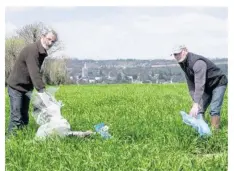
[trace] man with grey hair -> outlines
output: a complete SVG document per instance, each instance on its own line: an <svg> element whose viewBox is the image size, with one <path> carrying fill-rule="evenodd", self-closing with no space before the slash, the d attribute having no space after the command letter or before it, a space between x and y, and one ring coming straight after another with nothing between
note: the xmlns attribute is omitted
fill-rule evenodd
<svg viewBox="0 0 234 171"><path fill-rule="evenodd" d="M40 71L44 60L48 56L47 52L54 44L58 38L57 33L53 30L49 30L43 34L39 40L33 43L28 45L24 48L23 48L18 57L7 81L8 87L8 92L10 99L10 120L8 129L8 133L13 133L11 132L15 129L21 128L27 125L29 121L29 117L28 113L31 95L34 88L39 92L45 92L45 85L42 79L42 75Z"/></svg>
<svg viewBox="0 0 234 171"><path fill-rule="evenodd" d="M228 81L226 76L213 62L206 58L200 55L195 54L187 51L189 50L183 45L179 45L173 50L172 54L177 61L184 72L186 78L189 91L191 96L193 100L193 105L190 111L190 115L195 117L199 114L204 115L205 111L210 104L211 126L217 130L220 126L220 113L223 102L223 100Z"/></svg>

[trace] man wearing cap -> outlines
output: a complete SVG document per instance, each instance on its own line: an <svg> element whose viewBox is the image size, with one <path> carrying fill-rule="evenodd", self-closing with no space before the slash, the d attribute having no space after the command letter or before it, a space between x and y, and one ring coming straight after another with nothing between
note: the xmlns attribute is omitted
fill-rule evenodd
<svg viewBox="0 0 234 171"><path fill-rule="evenodd" d="M208 106L210 105L211 124L213 128L218 129L220 126L220 113L223 102L223 100L227 85L228 81L226 75L212 62L208 59L200 55L189 52L185 46L181 45L182 46L178 46L174 49L172 54L177 61L184 72L186 78L189 91L191 96L193 100L193 105L190 111L190 115L195 117L199 114L203 114L203 117Z"/></svg>
<svg viewBox="0 0 234 171"><path fill-rule="evenodd" d="M45 58L47 55L47 50L49 50L57 40L57 34L54 30L50 30L42 35L41 39L34 43L30 44L23 48L18 57L7 81L8 87L8 92L10 99L10 120L8 129L8 133L12 133L13 129L21 128L28 124L29 120L28 109L29 111L30 98L32 91L35 88L39 92L43 92L45 88L45 85L42 80L42 75L40 72L41 67Z"/></svg>

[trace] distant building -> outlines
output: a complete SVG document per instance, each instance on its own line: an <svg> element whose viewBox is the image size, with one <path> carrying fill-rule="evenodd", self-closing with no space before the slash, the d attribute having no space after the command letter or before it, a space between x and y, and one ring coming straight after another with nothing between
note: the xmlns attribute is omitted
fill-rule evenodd
<svg viewBox="0 0 234 171"><path fill-rule="evenodd" d="M86 65L86 61L84 64L84 67L82 69L82 77L88 77L88 69Z"/></svg>
<svg viewBox="0 0 234 171"><path fill-rule="evenodd" d="M95 80L98 81L102 80L102 77L95 77Z"/></svg>
<svg viewBox="0 0 234 171"><path fill-rule="evenodd" d="M96 80L92 79L91 79L87 81L89 81L89 83L96 83Z"/></svg>

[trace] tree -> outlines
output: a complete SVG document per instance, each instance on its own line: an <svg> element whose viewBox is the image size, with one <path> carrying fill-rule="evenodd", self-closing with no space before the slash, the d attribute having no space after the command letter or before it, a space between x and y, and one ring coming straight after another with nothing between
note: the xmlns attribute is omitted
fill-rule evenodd
<svg viewBox="0 0 234 171"><path fill-rule="evenodd" d="M5 41L5 80L6 82L9 76L12 70L16 60L21 50L25 45L25 42L21 39L20 38L15 36L15 37L10 38L6 38Z"/></svg>
<svg viewBox="0 0 234 171"><path fill-rule="evenodd" d="M43 77L44 81L48 83L49 84L54 84L56 85L69 83L70 81L68 74L67 65L67 57L63 56L59 58L46 59L44 64L43 73Z"/></svg>
<svg viewBox="0 0 234 171"><path fill-rule="evenodd" d="M137 80L138 76L139 75L135 74L133 76L133 80Z"/></svg>
<svg viewBox="0 0 234 171"><path fill-rule="evenodd" d="M116 79L117 83L121 83L123 79L122 74L120 71L117 75Z"/></svg>
<svg viewBox="0 0 234 171"><path fill-rule="evenodd" d="M100 69L99 74L102 78L103 75L104 77L105 75L102 70L103 69Z"/></svg>
<svg viewBox="0 0 234 171"><path fill-rule="evenodd" d="M20 38L24 40L25 44L29 44L35 42L40 39L41 36L53 28L49 28L46 26L41 22L34 22L36 23L26 25L21 28L20 27L17 31L16 29L16 33L19 37ZM48 52L49 57L50 56L54 53L58 51L63 49L63 47L62 42L58 40Z"/></svg>
<svg viewBox="0 0 234 171"><path fill-rule="evenodd" d="M8 78L11 71L20 52L25 45L35 42L40 39L41 36L50 30L50 28L46 27L43 23L39 22L40 23L35 23L26 25L16 30L16 35L18 36L10 37L6 38L5 43L5 81ZM42 67L43 74L44 80L48 83L58 84L67 82L67 72L66 63L67 61L64 56L59 59L54 57L54 60L50 60L46 59ZM57 41L54 45L48 52L48 57L53 57L53 54L63 48L61 41ZM50 64L48 63L53 62Z"/></svg>

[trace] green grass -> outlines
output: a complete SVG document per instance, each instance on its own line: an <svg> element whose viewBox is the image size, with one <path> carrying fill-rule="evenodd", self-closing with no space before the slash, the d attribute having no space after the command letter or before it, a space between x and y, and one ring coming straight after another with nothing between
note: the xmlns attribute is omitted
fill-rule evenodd
<svg viewBox="0 0 234 171"><path fill-rule="evenodd" d="M218 171L227 170L228 145L227 122L228 124L227 111L227 91L225 96L224 105L222 111L222 128L220 132L214 134L208 138L200 138L195 130L183 123L179 111L184 110L188 112L192 103L185 84L172 84L168 85L116 85L62 86L56 94L56 98L63 101L65 105L62 109L62 114L69 122L73 130L86 130L93 129L95 124L102 122L106 123L110 128L110 132L114 137L109 140L104 140L98 135L85 139L77 138L53 139L49 139L43 142L38 142L32 141L38 128L30 113L30 122L27 129L19 132L19 135L6 141L6 170L11 171L85 171L99 170L124 170L128 171L133 170L180 171ZM9 118L9 102L8 95L6 95L6 127L7 129ZM210 117L207 111L206 117L210 126Z"/></svg>

